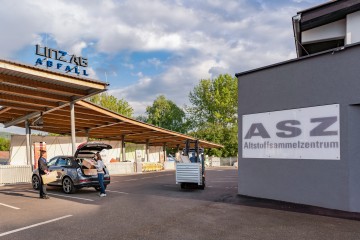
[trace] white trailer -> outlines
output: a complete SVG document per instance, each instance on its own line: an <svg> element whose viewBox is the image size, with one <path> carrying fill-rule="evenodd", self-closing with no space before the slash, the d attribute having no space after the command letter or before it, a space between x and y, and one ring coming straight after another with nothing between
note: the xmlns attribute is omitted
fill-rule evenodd
<svg viewBox="0 0 360 240"><path fill-rule="evenodd" d="M202 169L201 163L177 163L176 166L176 182L177 184L182 183L195 183L199 185L203 185L202 172L201 167Z"/></svg>
<svg viewBox="0 0 360 240"><path fill-rule="evenodd" d="M192 185L196 185L200 189L205 189L205 173L204 156L203 149L198 148L198 141L195 141L195 148L190 149L190 140L188 140L181 156L181 162L176 163L176 184L180 184L181 188L183 189L187 186Z"/></svg>

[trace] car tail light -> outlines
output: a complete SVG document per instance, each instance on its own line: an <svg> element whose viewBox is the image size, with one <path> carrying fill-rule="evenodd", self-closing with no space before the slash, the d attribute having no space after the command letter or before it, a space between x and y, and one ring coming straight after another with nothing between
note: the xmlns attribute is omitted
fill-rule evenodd
<svg viewBox="0 0 360 240"><path fill-rule="evenodd" d="M80 179L79 182L90 182L90 180L88 179Z"/></svg>
<svg viewBox="0 0 360 240"><path fill-rule="evenodd" d="M110 180L110 176L106 177L104 177L104 180Z"/></svg>

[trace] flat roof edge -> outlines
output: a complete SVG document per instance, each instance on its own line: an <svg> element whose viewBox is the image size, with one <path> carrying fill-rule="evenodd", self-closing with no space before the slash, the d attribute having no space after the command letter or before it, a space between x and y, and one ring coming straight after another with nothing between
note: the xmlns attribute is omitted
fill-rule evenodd
<svg viewBox="0 0 360 240"><path fill-rule="evenodd" d="M276 67L287 64L299 61L307 60L307 59L330 53L332 53L345 50L353 47L357 47L360 46L360 42L352 44L351 44L344 46L327 50L325 51L314 54L309 55L298 58L292 59L277 63L265 66L242 72L238 73L235 74L236 77L239 77L256 72Z"/></svg>
<svg viewBox="0 0 360 240"><path fill-rule="evenodd" d="M329 2L325 2L321 4L305 9L298 12L297 11L298 15L300 13L302 13L314 10L320 8L324 7L328 5L337 4L337 1L327 1Z"/></svg>

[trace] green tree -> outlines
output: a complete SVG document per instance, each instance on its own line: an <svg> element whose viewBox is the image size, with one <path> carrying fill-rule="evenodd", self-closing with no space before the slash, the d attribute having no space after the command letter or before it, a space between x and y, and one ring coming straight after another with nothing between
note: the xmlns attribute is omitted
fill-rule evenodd
<svg viewBox="0 0 360 240"><path fill-rule="evenodd" d="M120 114L128 117L132 117L134 110L133 109L126 100L122 99L118 99L114 96L110 95L105 92L105 93L98 94L93 96L89 99L92 102L105 108L109 110Z"/></svg>
<svg viewBox="0 0 360 240"><path fill-rule="evenodd" d="M147 122L154 125L171 130L183 133L187 132L189 125L186 120L185 116L185 112L174 103L170 100L166 99L163 94L155 99L152 105L147 107L146 110L147 118Z"/></svg>
<svg viewBox="0 0 360 240"><path fill-rule="evenodd" d="M147 123L148 120L146 116L144 115L140 115L135 118L135 119L142 122Z"/></svg>
<svg viewBox="0 0 360 240"><path fill-rule="evenodd" d="M189 95L189 99L192 105L192 106L186 108L192 123L193 129L192 135L198 138L203 139L224 145L224 149L214 149L208 150L207 154L226 157L231 156L236 156L238 147L237 134L238 130L237 121L237 107L238 103L237 82L237 78L227 74L221 75L214 79L202 79Z"/></svg>
<svg viewBox="0 0 360 240"><path fill-rule="evenodd" d="M0 151L9 151L10 149L10 140L2 137L0 137Z"/></svg>

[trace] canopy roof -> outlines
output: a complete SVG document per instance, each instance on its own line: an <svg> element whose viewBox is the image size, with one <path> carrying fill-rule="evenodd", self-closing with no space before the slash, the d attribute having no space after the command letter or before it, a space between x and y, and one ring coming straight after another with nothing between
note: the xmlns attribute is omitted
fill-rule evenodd
<svg viewBox="0 0 360 240"><path fill-rule="evenodd" d="M101 92L105 91L108 84L94 80L59 73L36 67L0 60L0 106L0 123L4 123L5 127L12 126L24 127L24 120L29 119L32 128L38 130L53 133L70 135L71 131L70 110L70 102L76 102L75 107L75 127L77 136L87 136L91 138L114 140L121 140L123 136L126 142L144 144L148 141L151 146L161 146L165 144L170 147L183 146L186 139L196 140L193 137L158 127L135 120L110 111L94 104L83 100L84 99ZM206 148L219 148L224 146L201 140L200 140L200 146Z"/></svg>
<svg viewBox="0 0 360 240"><path fill-rule="evenodd" d="M85 78L81 78L74 75L66 74L50 71L46 69L8 61L0 60L0 106L3 106L0 112L0 121L6 127L22 123L27 119L33 119L38 117L42 114L46 114L69 105L72 103L99 93L105 91L108 85L107 83ZM5 111L10 117L4 116Z"/></svg>

